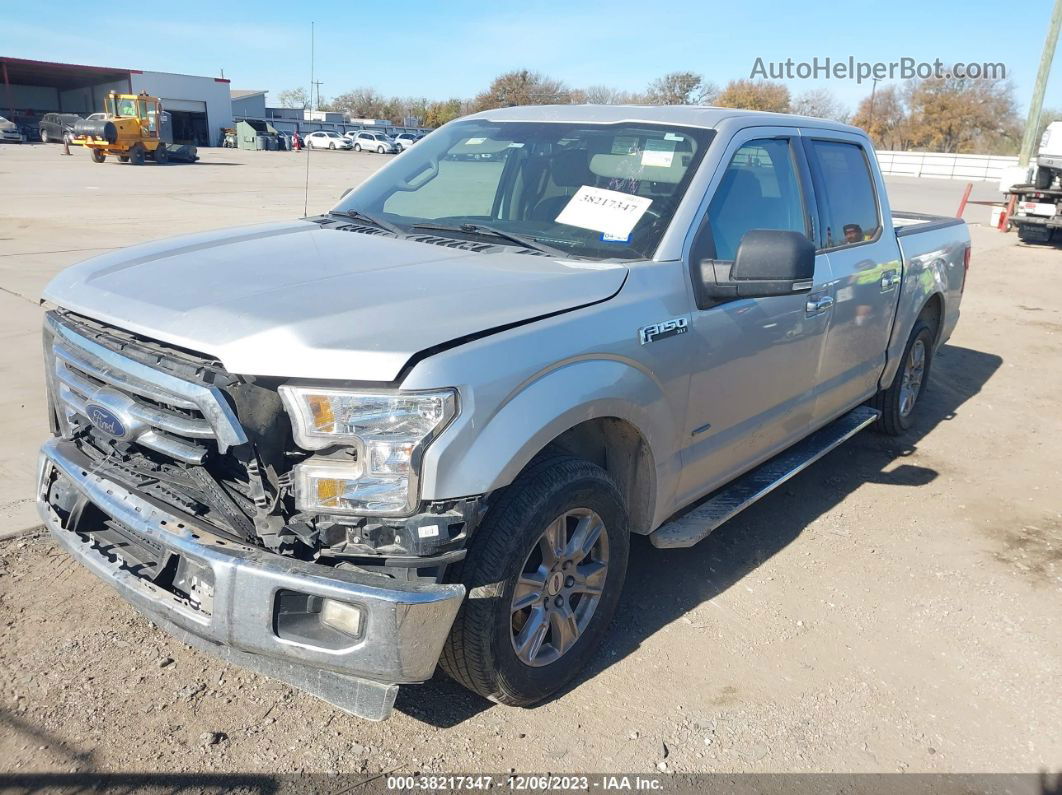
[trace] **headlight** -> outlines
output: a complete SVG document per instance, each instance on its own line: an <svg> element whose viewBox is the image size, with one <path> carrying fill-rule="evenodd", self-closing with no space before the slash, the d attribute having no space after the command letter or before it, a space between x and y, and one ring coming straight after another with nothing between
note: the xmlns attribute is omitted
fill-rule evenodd
<svg viewBox="0 0 1062 795"><path fill-rule="evenodd" d="M314 457L296 466L294 472L296 503L302 511L393 515L411 512L416 503L419 460L422 450L456 413L456 396L453 390L413 393L362 392L285 385L280 387L280 394L292 419L295 441L302 449L317 450L332 447L353 448L357 457L341 459Z"/></svg>

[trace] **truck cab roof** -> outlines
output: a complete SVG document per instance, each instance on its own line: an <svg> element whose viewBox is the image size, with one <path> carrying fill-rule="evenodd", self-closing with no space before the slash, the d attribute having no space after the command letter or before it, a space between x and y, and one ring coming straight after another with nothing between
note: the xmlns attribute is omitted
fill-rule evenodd
<svg viewBox="0 0 1062 795"><path fill-rule="evenodd" d="M540 105L499 108L485 111L465 117L467 119L484 119L500 121L610 123L638 122L679 125L715 129L725 122L736 128L758 126L789 126L812 127L865 135L861 128L825 119L788 114L709 106L673 105L669 106L631 105Z"/></svg>

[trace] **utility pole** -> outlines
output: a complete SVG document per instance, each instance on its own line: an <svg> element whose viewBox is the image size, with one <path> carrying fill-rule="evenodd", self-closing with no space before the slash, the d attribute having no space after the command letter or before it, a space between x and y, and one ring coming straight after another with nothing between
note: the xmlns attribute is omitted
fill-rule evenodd
<svg viewBox="0 0 1062 795"><path fill-rule="evenodd" d="M314 81L313 85L316 89L316 101L314 105L314 110L319 110L320 102L320 86L323 84L322 81Z"/></svg>
<svg viewBox="0 0 1062 795"><path fill-rule="evenodd" d="M874 118L875 99L876 87L877 82L879 82L880 78L874 77L872 80L872 92L870 100L868 131L872 131Z"/></svg>
<svg viewBox="0 0 1062 795"><path fill-rule="evenodd" d="M1028 166L1036 143L1036 137L1039 127L1045 91L1062 23L1062 0L1055 0L1054 8L1051 17L1030 105L1019 157L1019 166L1024 167Z"/></svg>
<svg viewBox="0 0 1062 795"><path fill-rule="evenodd" d="M315 77L314 68L315 70L315 25L314 21L311 21L311 90L309 99L311 108L311 110L315 110L313 99L313 92Z"/></svg>

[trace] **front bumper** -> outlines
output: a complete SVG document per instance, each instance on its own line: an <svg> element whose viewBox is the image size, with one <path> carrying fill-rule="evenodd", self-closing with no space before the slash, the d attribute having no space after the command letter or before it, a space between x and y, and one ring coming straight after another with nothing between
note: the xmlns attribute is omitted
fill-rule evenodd
<svg viewBox="0 0 1062 795"><path fill-rule="evenodd" d="M53 438L42 446L38 475L38 507L42 520L59 543L141 612L186 643L309 692L346 711L375 721L388 717L400 683L422 682L431 676L466 589L462 586L404 582L364 572L323 567L218 538L204 522L171 510L94 473L91 462L71 442ZM116 547L94 534L92 525L69 529L71 517L84 511L70 512L49 502L49 493L56 493L74 494L78 505L91 504L168 561L169 565L192 575L203 591L198 599L157 584L113 553ZM339 648L284 636L281 600L292 593L354 605L361 609L361 632Z"/></svg>

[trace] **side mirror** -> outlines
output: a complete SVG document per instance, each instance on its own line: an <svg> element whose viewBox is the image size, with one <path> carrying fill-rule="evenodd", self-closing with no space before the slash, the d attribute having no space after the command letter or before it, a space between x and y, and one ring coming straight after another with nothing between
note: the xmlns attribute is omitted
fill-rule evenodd
<svg viewBox="0 0 1062 795"><path fill-rule="evenodd" d="M733 263L704 260L699 263L700 269L699 299L704 298L711 302L732 299L789 295L809 292L813 286L815 255L815 247L804 234L785 230L754 230L749 231L743 236Z"/></svg>

